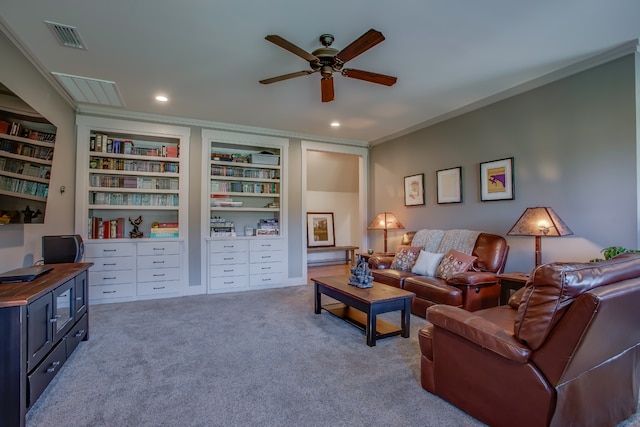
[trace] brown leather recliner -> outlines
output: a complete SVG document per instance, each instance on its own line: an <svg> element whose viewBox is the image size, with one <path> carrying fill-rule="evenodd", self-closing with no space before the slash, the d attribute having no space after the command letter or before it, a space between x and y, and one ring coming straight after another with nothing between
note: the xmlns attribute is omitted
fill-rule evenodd
<svg viewBox="0 0 640 427"><path fill-rule="evenodd" d="M440 278L417 275L409 271L402 271L390 269L394 256L373 256L369 258L373 276L375 281L407 290L416 294L412 301L411 313L425 318L427 308L436 304L445 304L463 308L470 311L486 308L498 305L500 290L496 275L503 271L507 258L509 250L506 240L501 236L482 232L477 238L472 253L477 259L472 266L473 270L455 274L446 280ZM405 233L400 245L410 245L416 232L412 231Z"/></svg>
<svg viewBox="0 0 640 427"><path fill-rule="evenodd" d="M512 296L508 305L470 312L451 306L439 305L428 308L427 317L430 323L418 332L421 352L421 380L423 388L443 398L479 420L492 426L613 426L631 416L638 406L640 375L640 254L631 252L600 263L558 263L543 265L535 269L526 286Z"/></svg>

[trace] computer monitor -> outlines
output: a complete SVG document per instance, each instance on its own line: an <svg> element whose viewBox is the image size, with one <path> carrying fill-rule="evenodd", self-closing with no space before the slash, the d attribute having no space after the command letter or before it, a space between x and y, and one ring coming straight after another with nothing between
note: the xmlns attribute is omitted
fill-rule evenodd
<svg viewBox="0 0 640 427"><path fill-rule="evenodd" d="M42 236L42 251L44 264L71 263L82 261L84 249L84 245L80 235L56 235L52 236Z"/></svg>

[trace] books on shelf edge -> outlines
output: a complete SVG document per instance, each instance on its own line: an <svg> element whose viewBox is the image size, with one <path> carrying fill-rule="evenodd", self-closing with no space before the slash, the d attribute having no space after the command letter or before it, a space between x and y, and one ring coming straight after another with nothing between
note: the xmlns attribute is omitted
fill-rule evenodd
<svg viewBox="0 0 640 427"><path fill-rule="evenodd" d="M212 237L236 237L236 232L234 231L230 232L212 231L210 235Z"/></svg>
<svg viewBox="0 0 640 427"><path fill-rule="evenodd" d="M157 224L157 228L177 228L179 227L179 223L177 222L160 222Z"/></svg>
<svg viewBox="0 0 640 427"><path fill-rule="evenodd" d="M176 231L177 232L161 232L155 233L151 232L150 234L150 238L178 238L180 234Z"/></svg>
<svg viewBox="0 0 640 427"><path fill-rule="evenodd" d="M179 228L175 227L167 227L163 228L153 227L150 229L150 233L153 234L173 233L175 233L179 232Z"/></svg>

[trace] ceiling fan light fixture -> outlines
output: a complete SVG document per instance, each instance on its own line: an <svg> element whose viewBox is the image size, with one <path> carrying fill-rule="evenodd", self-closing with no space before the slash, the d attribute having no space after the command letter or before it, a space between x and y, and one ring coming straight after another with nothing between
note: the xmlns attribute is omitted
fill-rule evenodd
<svg viewBox="0 0 640 427"><path fill-rule="evenodd" d="M330 123L330 126L335 128L340 127L340 122L336 121L334 121Z"/></svg>

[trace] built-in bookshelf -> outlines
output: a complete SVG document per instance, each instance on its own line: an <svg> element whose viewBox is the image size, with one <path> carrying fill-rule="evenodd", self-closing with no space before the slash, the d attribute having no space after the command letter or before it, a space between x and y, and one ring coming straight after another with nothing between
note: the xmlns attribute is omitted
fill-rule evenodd
<svg viewBox="0 0 640 427"><path fill-rule="evenodd" d="M100 118L78 115L76 191L76 232L82 235L86 247L86 260L95 263L91 270L96 276L90 293L94 301L103 302L203 293L188 284L187 242L188 198L188 148L190 133L188 128L159 124Z"/></svg>
<svg viewBox="0 0 640 427"><path fill-rule="evenodd" d="M288 139L224 131L203 130L202 170L205 175L202 190L202 229L205 234L203 241L203 277L208 277L208 292L220 292L281 285L286 275L286 238L286 166L288 147Z"/></svg>
<svg viewBox="0 0 640 427"><path fill-rule="evenodd" d="M33 110L16 97L10 97L2 96L0 100L0 215L7 215L11 217L11 222L27 223L32 222L43 222L45 209L49 191L49 185L57 131L56 127Z"/></svg>

